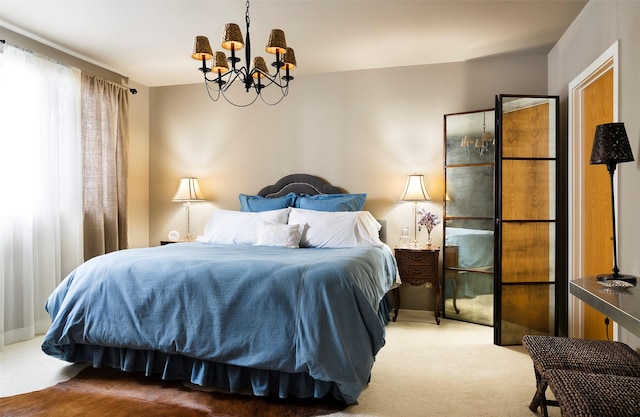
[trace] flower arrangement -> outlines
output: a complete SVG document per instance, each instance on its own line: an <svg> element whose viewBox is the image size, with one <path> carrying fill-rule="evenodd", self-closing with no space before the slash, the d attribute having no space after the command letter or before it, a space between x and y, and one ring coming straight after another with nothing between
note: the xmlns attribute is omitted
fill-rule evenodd
<svg viewBox="0 0 640 417"><path fill-rule="evenodd" d="M417 213L420 217L417 223L419 232L423 227L427 229L429 235L433 229L436 225L440 224L439 216L430 212L426 212L424 209L420 209Z"/></svg>

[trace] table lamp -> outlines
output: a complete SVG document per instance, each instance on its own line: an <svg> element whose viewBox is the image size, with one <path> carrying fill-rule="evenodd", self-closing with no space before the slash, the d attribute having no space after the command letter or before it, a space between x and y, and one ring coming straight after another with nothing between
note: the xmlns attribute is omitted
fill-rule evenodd
<svg viewBox="0 0 640 417"><path fill-rule="evenodd" d="M178 188L172 200L174 202L182 202L186 209L187 233L184 240L189 241L193 241L193 238L190 233L190 206L193 202L206 201L206 200L199 186L197 177L184 177L180 180Z"/></svg>
<svg viewBox="0 0 640 417"><path fill-rule="evenodd" d="M637 280L635 276L623 274L620 274L617 263L617 248L616 223L614 193L614 173L618 163L634 161L634 159L624 124L625 123L609 123L596 126L595 134L590 162L590 164L605 164L609 173L610 179L611 202L612 214L613 240L613 254L614 266L611 274L602 274L597 276L597 281L602 282L617 280L626 282L636 285Z"/></svg>
<svg viewBox="0 0 640 417"><path fill-rule="evenodd" d="M413 246L418 247L419 243L417 239L417 203L423 201L432 201L426 189L423 175L414 174L412 175L408 175L406 181L405 186L399 201L413 202L414 228L414 233Z"/></svg>

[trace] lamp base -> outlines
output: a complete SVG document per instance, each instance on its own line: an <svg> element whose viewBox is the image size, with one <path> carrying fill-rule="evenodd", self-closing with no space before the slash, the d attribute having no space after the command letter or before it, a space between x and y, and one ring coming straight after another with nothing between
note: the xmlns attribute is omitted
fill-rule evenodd
<svg viewBox="0 0 640 417"><path fill-rule="evenodd" d="M195 240L193 236L191 234L187 233L182 239L179 240L182 242L194 242Z"/></svg>
<svg viewBox="0 0 640 417"><path fill-rule="evenodd" d="M637 285L637 279L635 276L623 274L602 274L597 276L597 282L604 282L617 280L629 283L633 285Z"/></svg>

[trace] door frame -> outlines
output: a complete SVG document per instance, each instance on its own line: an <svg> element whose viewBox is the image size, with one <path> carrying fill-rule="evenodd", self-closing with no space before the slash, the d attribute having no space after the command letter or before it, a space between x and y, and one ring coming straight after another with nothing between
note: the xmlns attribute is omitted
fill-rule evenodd
<svg viewBox="0 0 640 417"><path fill-rule="evenodd" d="M567 286L572 280L583 276L583 238L582 234L584 218L583 206L582 179L581 173L583 169L585 161L581 139L583 135L583 105L582 96L584 89L608 71L613 69L613 122L618 121L619 43L617 40L591 64L569 83L568 106L568 190L569 194L568 209L568 275ZM569 336L574 337L583 337L583 304L570 295L568 302L569 318ZM614 192L616 204L612 209L617 213L617 192L618 174L616 170L614 181ZM616 340L618 331L617 325L614 321L613 334ZM566 294L570 294L568 287Z"/></svg>

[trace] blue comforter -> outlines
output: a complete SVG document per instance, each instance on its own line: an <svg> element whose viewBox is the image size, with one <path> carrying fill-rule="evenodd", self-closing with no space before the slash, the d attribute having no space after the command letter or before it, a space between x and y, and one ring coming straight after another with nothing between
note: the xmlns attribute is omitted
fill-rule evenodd
<svg viewBox="0 0 640 417"><path fill-rule="evenodd" d="M81 265L66 278L48 299L46 309L53 319L42 346L44 353L72 362L91 361L96 366L111 365L124 369L163 373L165 378L186 378L197 384L221 383L235 392L247 381L233 381L234 370L254 370L249 384L256 395L266 395L275 391L280 395L321 396L329 392L348 403L354 403L367 383L376 353L384 344L384 326L378 311L381 301L395 279L395 264L388 248L364 247L341 249L292 249L275 247L210 245L198 243L182 243L151 248L124 250L94 258ZM274 389L273 376L280 378Z"/></svg>

